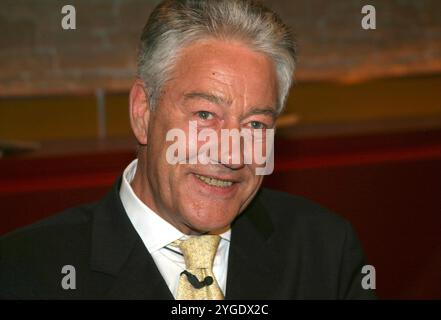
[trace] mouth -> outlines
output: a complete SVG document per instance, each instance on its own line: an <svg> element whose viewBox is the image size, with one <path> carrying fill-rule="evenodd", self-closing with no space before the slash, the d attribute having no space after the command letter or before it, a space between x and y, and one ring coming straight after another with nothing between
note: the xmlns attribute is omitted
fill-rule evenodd
<svg viewBox="0 0 441 320"><path fill-rule="evenodd" d="M225 200L230 199L236 195L241 185L242 181L232 177L231 176L209 175L194 172L191 173L192 179L192 186L197 186L198 194L211 199L220 199Z"/></svg>
<svg viewBox="0 0 441 320"><path fill-rule="evenodd" d="M213 187L224 188L228 188L232 186L235 182L230 180L225 180L207 176L196 174L194 174L199 180L208 185Z"/></svg>

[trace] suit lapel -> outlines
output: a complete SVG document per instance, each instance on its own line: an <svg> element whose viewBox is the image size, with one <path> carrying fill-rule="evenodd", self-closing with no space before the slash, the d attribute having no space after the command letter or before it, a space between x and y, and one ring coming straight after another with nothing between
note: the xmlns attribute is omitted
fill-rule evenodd
<svg viewBox="0 0 441 320"><path fill-rule="evenodd" d="M136 243L136 244L126 264L117 275L115 280L111 288L107 294L107 298L112 299L140 299L155 300L157 299L166 300L174 299L152 258L145 247L141 240Z"/></svg>
<svg viewBox="0 0 441 320"><path fill-rule="evenodd" d="M274 296L274 291L279 283L280 265L274 249L271 245L271 237L273 233L273 229L271 221L265 209L257 196L247 209L239 216L232 226L232 233L229 256L226 299L266 299Z"/></svg>
<svg viewBox="0 0 441 320"><path fill-rule="evenodd" d="M91 266L92 270L110 275L114 278L107 292L107 298L147 299L173 299L173 297L147 249L128 218L120 199L119 194L119 187L122 179L119 179L110 192L96 207L92 227L92 235Z"/></svg>

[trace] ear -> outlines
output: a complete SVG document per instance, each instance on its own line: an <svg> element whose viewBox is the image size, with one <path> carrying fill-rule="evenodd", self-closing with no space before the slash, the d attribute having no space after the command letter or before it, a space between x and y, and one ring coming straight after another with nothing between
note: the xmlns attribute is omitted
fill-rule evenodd
<svg viewBox="0 0 441 320"><path fill-rule="evenodd" d="M145 87L143 81L138 78L134 83L130 91L129 104L130 102L129 110L131 126L135 136L141 145L147 145L147 136L149 119L150 113L149 102Z"/></svg>

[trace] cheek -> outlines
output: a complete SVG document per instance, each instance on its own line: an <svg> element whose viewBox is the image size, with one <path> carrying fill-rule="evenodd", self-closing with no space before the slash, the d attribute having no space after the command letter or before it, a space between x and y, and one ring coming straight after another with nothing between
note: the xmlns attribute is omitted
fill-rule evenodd
<svg viewBox="0 0 441 320"><path fill-rule="evenodd" d="M156 130L151 134L156 138L149 141L147 148L147 161L146 166L149 173L149 180L152 185L156 190L155 192L159 193L163 195L169 194L172 187L169 181L173 181L174 165L170 165L167 161L166 156L166 152L167 148L165 138L162 138L161 131Z"/></svg>
<svg viewBox="0 0 441 320"><path fill-rule="evenodd" d="M253 167L253 172L246 184L246 185L242 194L241 201L242 201L241 205L243 206L243 204L248 203L251 198L253 197L260 187L263 181L263 176L261 175L255 175L254 173L254 169Z"/></svg>
<svg viewBox="0 0 441 320"><path fill-rule="evenodd" d="M250 193L252 194L261 184L263 180L263 176L261 175L254 175L254 173L251 181L249 185L250 189L251 189Z"/></svg>

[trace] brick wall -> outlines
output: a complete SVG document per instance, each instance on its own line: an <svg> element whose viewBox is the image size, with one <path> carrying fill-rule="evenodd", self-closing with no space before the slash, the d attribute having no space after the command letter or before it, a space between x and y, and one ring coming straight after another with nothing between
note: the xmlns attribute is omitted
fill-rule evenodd
<svg viewBox="0 0 441 320"><path fill-rule="evenodd" d="M134 77L137 40L150 11L159 1L133 0L3 0L0 4L0 96L6 96L65 93L91 92L97 88L117 91L128 89ZM337 1L317 0L266 0L267 4L275 9L294 30L299 38L300 56L297 77L299 81L334 79L346 81L356 81L370 77L441 72L441 2L437 0L406 1L402 0L378 1L341 0ZM361 7L365 4L375 4L377 15L377 30L364 31L361 27ZM66 4L75 5L77 30L62 30L61 25L61 7Z"/></svg>

